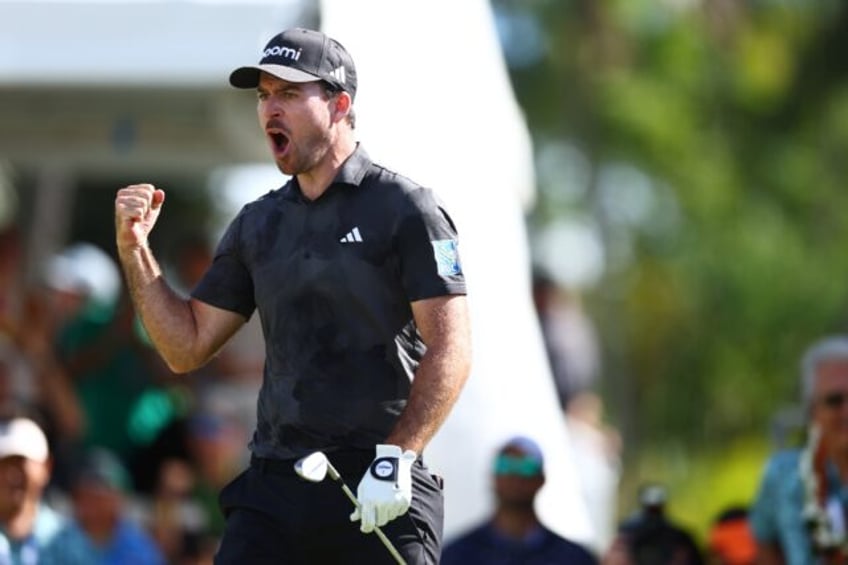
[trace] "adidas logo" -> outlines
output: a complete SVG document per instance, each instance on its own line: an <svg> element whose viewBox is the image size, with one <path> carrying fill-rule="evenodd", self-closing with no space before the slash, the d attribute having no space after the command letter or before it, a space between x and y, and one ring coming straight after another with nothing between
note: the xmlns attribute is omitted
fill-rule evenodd
<svg viewBox="0 0 848 565"><path fill-rule="evenodd" d="M346 77L345 70L344 66L340 66L330 71L330 75L341 84L346 84Z"/></svg>
<svg viewBox="0 0 848 565"><path fill-rule="evenodd" d="M343 237L338 240L342 243L362 242L363 240L359 231L358 227L355 227L350 231Z"/></svg>

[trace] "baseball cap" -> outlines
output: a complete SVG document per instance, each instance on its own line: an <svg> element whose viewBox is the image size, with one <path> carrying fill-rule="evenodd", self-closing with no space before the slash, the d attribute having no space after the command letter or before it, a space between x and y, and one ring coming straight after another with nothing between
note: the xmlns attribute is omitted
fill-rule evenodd
<svg viewBox="0 0 848 565"><path fill-rule="evenodd" d="M236 69L230 74L229 80L231 85L238 88L256 88L259 83L260 72L264 71L286 81L298 83L322 80L350 94L354 99L357 87L357 77L353 60L345 48L337 41L318 31L301 28L291 28L283 31L272 38L266 45L262 53L262 57L257 65L244 66Z"/></svg>
<svg viewBox="0 0 848 565"><path fill-rule="evenodd" d="M543 453L537 442L526 436L514 436L504 443L498 451L498 455L495 460L494 469L495 474L515 474L523 476L537 476L543 474L544 460ZM516 451L520 453L519 457L507 455L506 451Z"/></svg>
<svg viewBox="0 0 848 565"><path fill-rule="evenodd" d="M13 456L20 456L42 463L46 461L49 453L47 439L40 427L33 421L27 418L15 418L0 422L0 459Z"/></svg>
<svg viewBox="0 0 848 565"><path fill-rule="evenodd" d="M120 296L122 285L120 272L114 260L100 247L88 242L78 242L50 257L44 266L44 281L49 288L81 295L104 306L112 306Z"/></svg>
<svg viewBox="0 0 848 565"><path fill-rule="evenodd" d="M89 484L98 485L118 491L129 491L132 485L129 473L115 454L104 448L93 448L84 455L75 471L73 479L74 484Z"/></svg>

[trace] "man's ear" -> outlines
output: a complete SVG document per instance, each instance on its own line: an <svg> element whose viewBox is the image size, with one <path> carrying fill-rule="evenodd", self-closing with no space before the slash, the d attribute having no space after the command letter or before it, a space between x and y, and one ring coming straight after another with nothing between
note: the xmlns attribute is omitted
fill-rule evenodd
<svg viewBox="0 0 848 565"><path fill-rule="evenodd" d="M350 113L352 106L352 99L349 93L345 91L341 91L334 96L334 121L339 121L345 118Z"/></svg>

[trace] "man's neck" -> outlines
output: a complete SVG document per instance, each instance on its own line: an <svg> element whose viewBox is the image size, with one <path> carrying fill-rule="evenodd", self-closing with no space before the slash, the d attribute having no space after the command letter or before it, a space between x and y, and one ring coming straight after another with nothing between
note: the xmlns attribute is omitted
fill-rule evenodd
<svg viewBox="0 0 848 565"><path fill-rule="evenodd" d="M320 164L310 171L297 175L298 184L304 197L311 201L316 200L325 192L332 182L343 164L356 149L356 143L353 137L346 137L332 146Z"/></svg>
<svg viewBox="0 0 848 565"><path fill-rule="evenodd" d="M529 533L538 527L540 523L535 513L532 509L522 510L499 508L495 513L493 519L493 524L498 532L507 537L515 539L522 539Z"/></svg>

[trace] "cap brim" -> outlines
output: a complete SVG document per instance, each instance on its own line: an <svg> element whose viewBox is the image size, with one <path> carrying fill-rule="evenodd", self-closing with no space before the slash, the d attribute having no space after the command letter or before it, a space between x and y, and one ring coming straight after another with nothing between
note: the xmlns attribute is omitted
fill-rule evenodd
<svg viewBox="0 0 848 565"><path fill-rule="evenodd" d="M230 84L237 88L256 88L259 84L259 80L261 72L265 72L283 80L296 83L312 82L322 80L320 77L289 67L281 65L265 64L266 65L247 66L238 68L232 72L229 78Z"/></svg>

